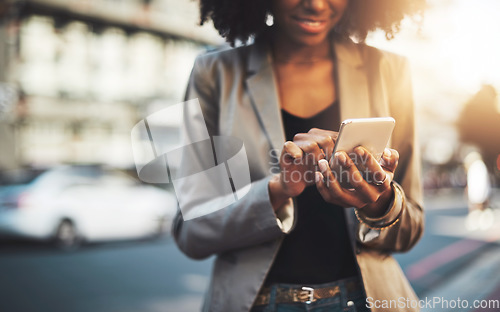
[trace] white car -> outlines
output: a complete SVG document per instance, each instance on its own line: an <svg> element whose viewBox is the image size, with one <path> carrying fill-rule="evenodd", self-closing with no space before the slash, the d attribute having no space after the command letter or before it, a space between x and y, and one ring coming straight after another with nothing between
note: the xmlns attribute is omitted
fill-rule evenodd
<svg viewBox="0 0 500 312"><path fill-rule="evenodd" d="M82 241L104 241L120 239L131 239L158 235L166 232L177 209L177 200L173 194L153 186L141 184L123 173L103 169L99 166L65 166L48 170L28 184L0 187L0 233L37 239L55 241L60 247L67 248L76 246Z"/></svg>

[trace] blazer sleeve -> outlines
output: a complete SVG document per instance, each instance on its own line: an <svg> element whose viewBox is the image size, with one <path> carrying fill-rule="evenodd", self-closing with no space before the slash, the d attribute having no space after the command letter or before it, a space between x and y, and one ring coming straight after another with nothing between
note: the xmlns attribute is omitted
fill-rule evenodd
<svg viewBox="0 0 500 312"><path fill-rule="evenodd" d="M291 230L293 219L293 204L291 200L275 214L271 204L268 189L270 176L259 180L251 182L249 192L237 201L223 208L196 218L185 220L179 208L173 223L172 231L174 239L179 247L187 256L197 259L201 259L235 249L244 248L277 239ZM201 107L202 116L196 111L185 108L184 115L182 137L188 137L194 131L206 126L210 136L218 135L219 101L220 84L217 63L217 59L213 56L199 56L196 60L190 77L185 98L186 100L198 99ZM180 173L196 166L207 166L206 160L211 157L196 152L192 157L183 157L183 160L189 159L189 163L181 163ZM177 197L202 191L208 186L200 183L194 183L176 188ZM216 184L219 181L210 181ZM236 83L231 81L226 83Z"/></svg>
<svg viewBox="0 0 500 312"><path fill-rule="evenodd" d="M396 125L392 138L392 148L396 149L400 155L399 163L395 173L393 187L395 196L392 205L385 215L380 218L374 219L367 218L357 211L359 224L357 233L359 242L366 247L388 252L409 250L415 245L423 234L424 226L424 217L421 178L421 168L419 150L415 125L415 116L410 74L408 61L402 57L390 54L382 58L380 66L381 75L389 78L385 87L389 96L390 113L396 119Z"/></svg>

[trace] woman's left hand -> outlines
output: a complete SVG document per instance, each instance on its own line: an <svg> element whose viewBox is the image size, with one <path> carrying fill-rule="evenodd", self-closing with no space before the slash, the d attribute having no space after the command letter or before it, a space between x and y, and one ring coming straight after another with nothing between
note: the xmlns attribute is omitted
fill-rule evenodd
<svg viewBox="0 0 500 312"><path fill-rule="evenodd" d="M351 158L344 152L337 152L331 160L329 165L326 160L321 160L318 165L321 172L316 172L315 181L318 189L325 201L344 207L354 207L359 209L363 209L364 214L369 217L378 217L383 215L389 207L394 195L391 183L398 164L399 154L395 149L385 149L380 162L377 161L369 151L362 147L357 147L354 152L357 159L363 160L358 163L359 169L355 164ZM331 170L335 166L340 166L339 171L347 174L347 178L353 189L346 189L341 186ZM364 180L360 170L367 173Z"/></svg>

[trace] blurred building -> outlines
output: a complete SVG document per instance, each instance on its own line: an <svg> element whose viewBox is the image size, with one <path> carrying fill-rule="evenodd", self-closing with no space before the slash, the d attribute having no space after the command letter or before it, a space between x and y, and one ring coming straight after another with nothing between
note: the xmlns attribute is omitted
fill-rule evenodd
<svg viewBox="0 0 500 312"><path fill-rule="evenodd" d="M77 163L106 163L114 166L131 167L133 163L130 141L130 132L134 124L154 109L181 101L195 56L208 46L220 44L221 40L212 27L198 27L197 2L186 0L9 0L0 3L0 83L8 87L0 88L0 99L6 98L0 109L0 169L30 164L43 165L66 162ZM6 90L21 90L20 96L6 96Z"/></svg>
<svg viewBox="0 0 500 312"><path fill-rule="evenodd" d="M500 2L496 0L473 1L465 0L444 1L440 0L427 0L427 8L423 17L415 20L406 19L402 22L401 30L393 40L387 41L384 32L378 31L371 34L367 40L369 44L406 56L410 62L413 84L413 92L417 117L417 128L421 146L424 174L424 181L426 188L433 189L464 186L466 182L463 166L463 160L468 151L468 147L464 142L477 145L478 139L489 146L488 150L497 149L499 136L491 122L475 122L476 126L469 127L467 137L475 137L474 141L467 139L457 131L457 122L464 107L486 83L500 89L500 41L492 39L490 30L500 29L500 20L497 13L500 9ZM469 105L468 113L474 115L481 114L479 105ZM497 156L497 177L500 177L500 154Z"/></svg>

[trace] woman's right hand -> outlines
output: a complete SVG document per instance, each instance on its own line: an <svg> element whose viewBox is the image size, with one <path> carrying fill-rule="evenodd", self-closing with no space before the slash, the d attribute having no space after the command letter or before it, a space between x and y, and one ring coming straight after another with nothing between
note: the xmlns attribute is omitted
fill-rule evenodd
<svg viewBox="0 0 500 312"><path fill-rule="evenodd" d="M299 133L295 135L293 141L288 141L284 143L280 158L280 173L274 176L269 183L271 202L275 210L279 209L285 201L292 197L300 195L307 186L315 184L315 173L317 170L318 161L325 158L329 160L332 155L335 143L339 133L337 132L313 128L307 133Z"/></svg>

